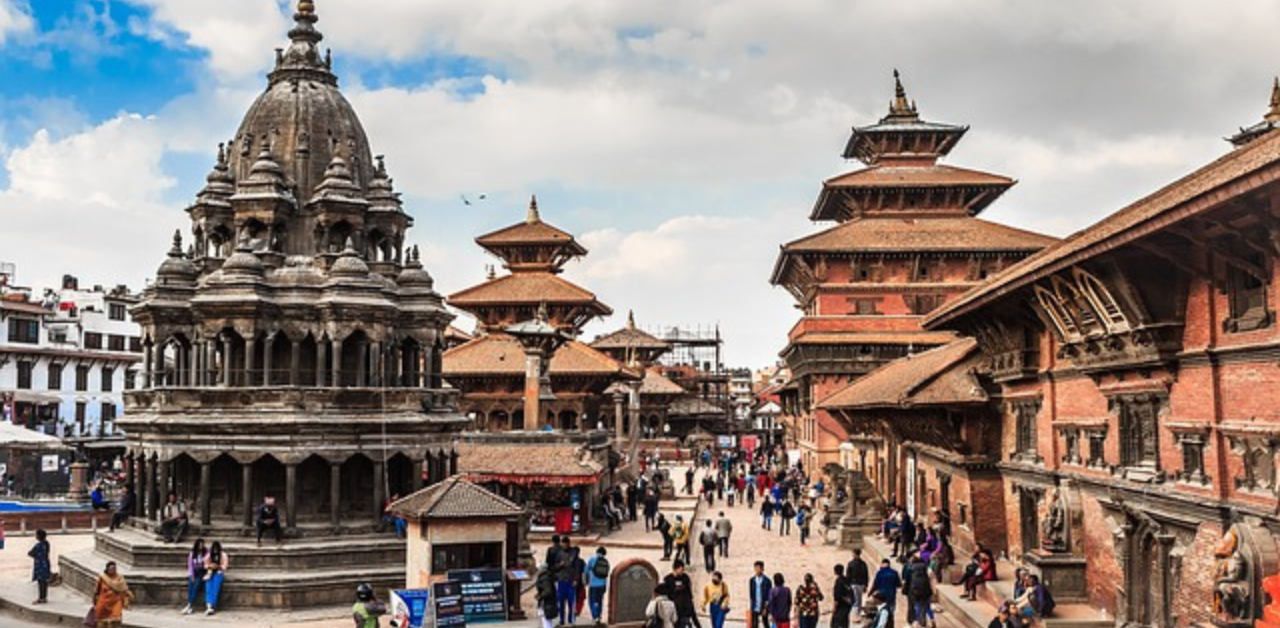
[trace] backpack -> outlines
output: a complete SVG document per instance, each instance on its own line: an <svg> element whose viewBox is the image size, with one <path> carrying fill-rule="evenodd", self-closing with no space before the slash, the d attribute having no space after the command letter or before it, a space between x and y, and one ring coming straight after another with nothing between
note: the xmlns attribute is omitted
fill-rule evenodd
<svg viewBox="0 0 1280 628"><path fill-rule="evenodd" d="M664 628L664 623L660 615L660 602L654 601L652 605L653 612L647 616L642 628Z"/></svg>
<svg viewBox="0 0 1280 628"><path fill-rule="evenodd" d="M911 569L909 588L913 596L924 597L932 593L932 589L928 571L921 565Z"/></svg>
<svg viewBox="0 0 1280 628"><path fill-rule="evenodd" d="M610 576L611 568L607 559L602 556L597 556L592 567L592 575L601 579L606 579Z"/></svg>

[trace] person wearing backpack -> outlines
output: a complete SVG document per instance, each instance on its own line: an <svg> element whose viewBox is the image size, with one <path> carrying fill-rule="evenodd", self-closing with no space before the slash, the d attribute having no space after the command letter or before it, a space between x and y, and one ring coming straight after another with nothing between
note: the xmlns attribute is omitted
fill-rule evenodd
<svg viewBox="0 0 1280 628"><path fill-rule="evenodd" d="M934 591L927 565L917 557L912 557L907 579L908 597L914 611L914 619L919 626L924 627L927 618L929 628L937 628L932 607Z"/></svg>
<svg viewBox="0 0 1280 628"><path fill-rule="evenodd" d="M672 533L672 525L661 512L657 514L655 527L661 536L663 545L663 555L661 559L662 561L670 560L674 547L674 543Z"/></svg>
<svg viewBox="0 0 1280 628"><path fill-rule="evenodd" d="M606 557L606 548L600 547L592 557L587 561L586 570L588 577L588 599L589 609L595 625L601 625L603 602L611 569L610 563Z"/></svg>
<svg viewBox="0 0 1280 628"><path fill-rule="evenodd" d="M675 628L677 621L677 612L675 604L668 596L668 587L664 582L654 588L654 597L646 608L643 628Z"/></svg>
<svg viewBox="0 0 1280 628"><path fill-rule="evenodd" d="M797 511L789 499L784 499L780 507L780 536L789 536L791 532L791 528L792 522L797 515Z"/></svg>

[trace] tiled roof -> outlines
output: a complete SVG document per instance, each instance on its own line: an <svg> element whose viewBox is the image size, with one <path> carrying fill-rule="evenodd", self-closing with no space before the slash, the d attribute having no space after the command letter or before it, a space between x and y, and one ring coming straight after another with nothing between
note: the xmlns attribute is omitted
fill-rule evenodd
<svg viewBox="0 0 1280 628"><path fill-rule="evenodd" d="M670 405L668 412L668 417L689 416L701 416L712 415L721 416L725 415L725 409L718 406L702 398L693 396L686 396L675 400Z"/></svg>
<svg viewBox="0 0 1280 628"><path fill-rule="evenodd" d="M36 303L21 301L11 300L0 298L0 309L44 316L52 316L54 312Z"/></svg>
<svg viewBox="0 0 1280 628"><path fill-rule="evenodd" d="M1013 179L995 174L944 165L916 166L898 166L883 164L878 164L834 177L823 182L826 188L864 188L931 187L971 186L980 187L991 186L1008 188L1017 182Z"/></svg>
<svg viewBox="0 0 1280 628"><path fill-rule="evenodd" d="M1271 132L1137 201L1084 230L1007 269L987 282L932 313L926 320L926 325L939 325L979 306L1080 262L1148 235L1188 217L1214 208L1226 201L1280 180L1280 133Z"/></svg>
<svg viewBox="0 0 1280 628"><path fill-rule="evenodd" d="M452 518L502 517L519 516L523 511L522 507L496 494L459 477L455 476L392 503L389 508L397 514L407 517L427 519Z"/></svg>
<svg viewBox="0 0 1280 628"><path fill-rule="evenodd" d="M878 345L943 345L953 341L958 337L955 333L948 331L922 331L920 332L902 332L888 333L866 332L826 332L806 333L791 341L791 345L861 344Z"/></svg>
<svg viewBox="0 0 1280 628"><path fill-rule="evenodd" d="M512 303L594 303L606 313L611 313L610 309L597 301L593 293L553 274L540 272L532 273L514 273L500 277L450 295L447 299L449 304L462 308L473 305Z"/></svg>
<svg viewBox="0 0 1280 628"><path fill-rule="evenodd" d="M599 349L625 349L632 348L655 349L670 349L670 344L640 329L629 326L600 337L590 343L592 347Z"/></svg>
<svg viewBox="0 0 1280 628"><path fill-rule="evenodd" d="M462 375L523 376L525 372L525 353L519 342L512 336L502 333L490 333L444 352L442 373L445 377ZM604 354L578 341L569 341L560 347L552 357L549 368L551 375L606 375L619 374L624 371L623 365Z"/></svg>
<svg viewBox="0 0 1280 628"><path fill-rule="evenodd" d="M497 245L550 243L570 243L577 246L574 236L551 225L538 220L534 222L523 221L507 227L477 237L475 241L482 246Z"/></svg>
<svg viewBox="0 0 1280 628"><path fill-rule="evenodd" d="M1056 242L1056 238L971 217L961 216L906 218L874 217L854 219L784 245L784 252L872 252L923 251L1037 251Z"/></svg>
<svg viewBox="0 0 1280 628"><path fill-rule="evenodd" d="M686 393L685 389L662 374L656 369L651 368L645 371L640 390L641 395L678 395ZM616 383L606 389L606 393L625 390L624 384Z"/></svg>
<svg viewBox="0 0 1280 628"><path fill-rule="evenodd" d="M989 399L973 372L981 359L976 340L965 338L944 346L893 361L871 372L825 398L816 405L823 409L900 408L929 405L949 405L983 403Z"/></svg>
<svg viewBox="0 0 1280 628"><path fill-rule="evenodd" d="M564 477L581 476L592 477L601 473L603 468L584 447L569 443L500 443L488 442L472 443L463 441L457 444L459 474L478 476L501 476L508 475L531 476L555 476Z"/></svg>

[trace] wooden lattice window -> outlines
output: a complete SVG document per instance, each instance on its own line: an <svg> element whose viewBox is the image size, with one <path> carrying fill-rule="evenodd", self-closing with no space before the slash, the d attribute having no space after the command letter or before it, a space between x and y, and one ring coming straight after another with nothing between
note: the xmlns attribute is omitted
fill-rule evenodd
<svg viewBox="0 0 1280 628"><path fill-rule="evenodd" d="M1158 419L1162 403L1162 397L1153 393L1144 395L1118 396L1112 400L1120 423L1121 465L1127 467L1137 467L1142 466L1154 468L1158 466L1158 442L1159 438Z"/></svg>
<svg viewBox="0 0 1280 628"><path fill-rule="evenodd" d="M1269 306L1269 295L1266 282L1250 273L1229 265L1227 286L1229 311L1229 317L1223 326L1226 332L1239 332L1250 331L1271 326L1273 316ZM1267 261L1259 254L1243 255L1249 262L1260 268L1265 267Z"/></svg>
<svg viewBox="0 0 1280 628"><path fill-rule="evenodd" d="M1038 399L1033 400L1022 400L1012 403L1011 406L1015 422L1015 444L1014 457L1021 460L1034 462L1039 461L1037 446L1037 421L1042 402Z"/></svg>

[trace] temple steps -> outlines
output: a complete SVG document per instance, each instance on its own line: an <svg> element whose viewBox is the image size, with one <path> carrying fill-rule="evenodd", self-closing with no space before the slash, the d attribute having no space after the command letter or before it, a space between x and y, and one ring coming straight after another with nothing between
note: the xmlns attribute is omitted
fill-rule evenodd
<svg viewBox="0 0 1280 628"><path fill-rule="evenodd" d="M297 570L344 566L363 561L385 564L404 565L405 543L390 534L366 534L335 537L286 539L279 544L265 538L259 547L254 538L205 536L206 544L219 540L236 567L242 569ZM151 533L129 528L123 528L113 532L99 531L95 539L95 549L101 554L133 568L146 569L185 565L185 558L196 536L188 535L178 544L167 544Z"/></svg>

